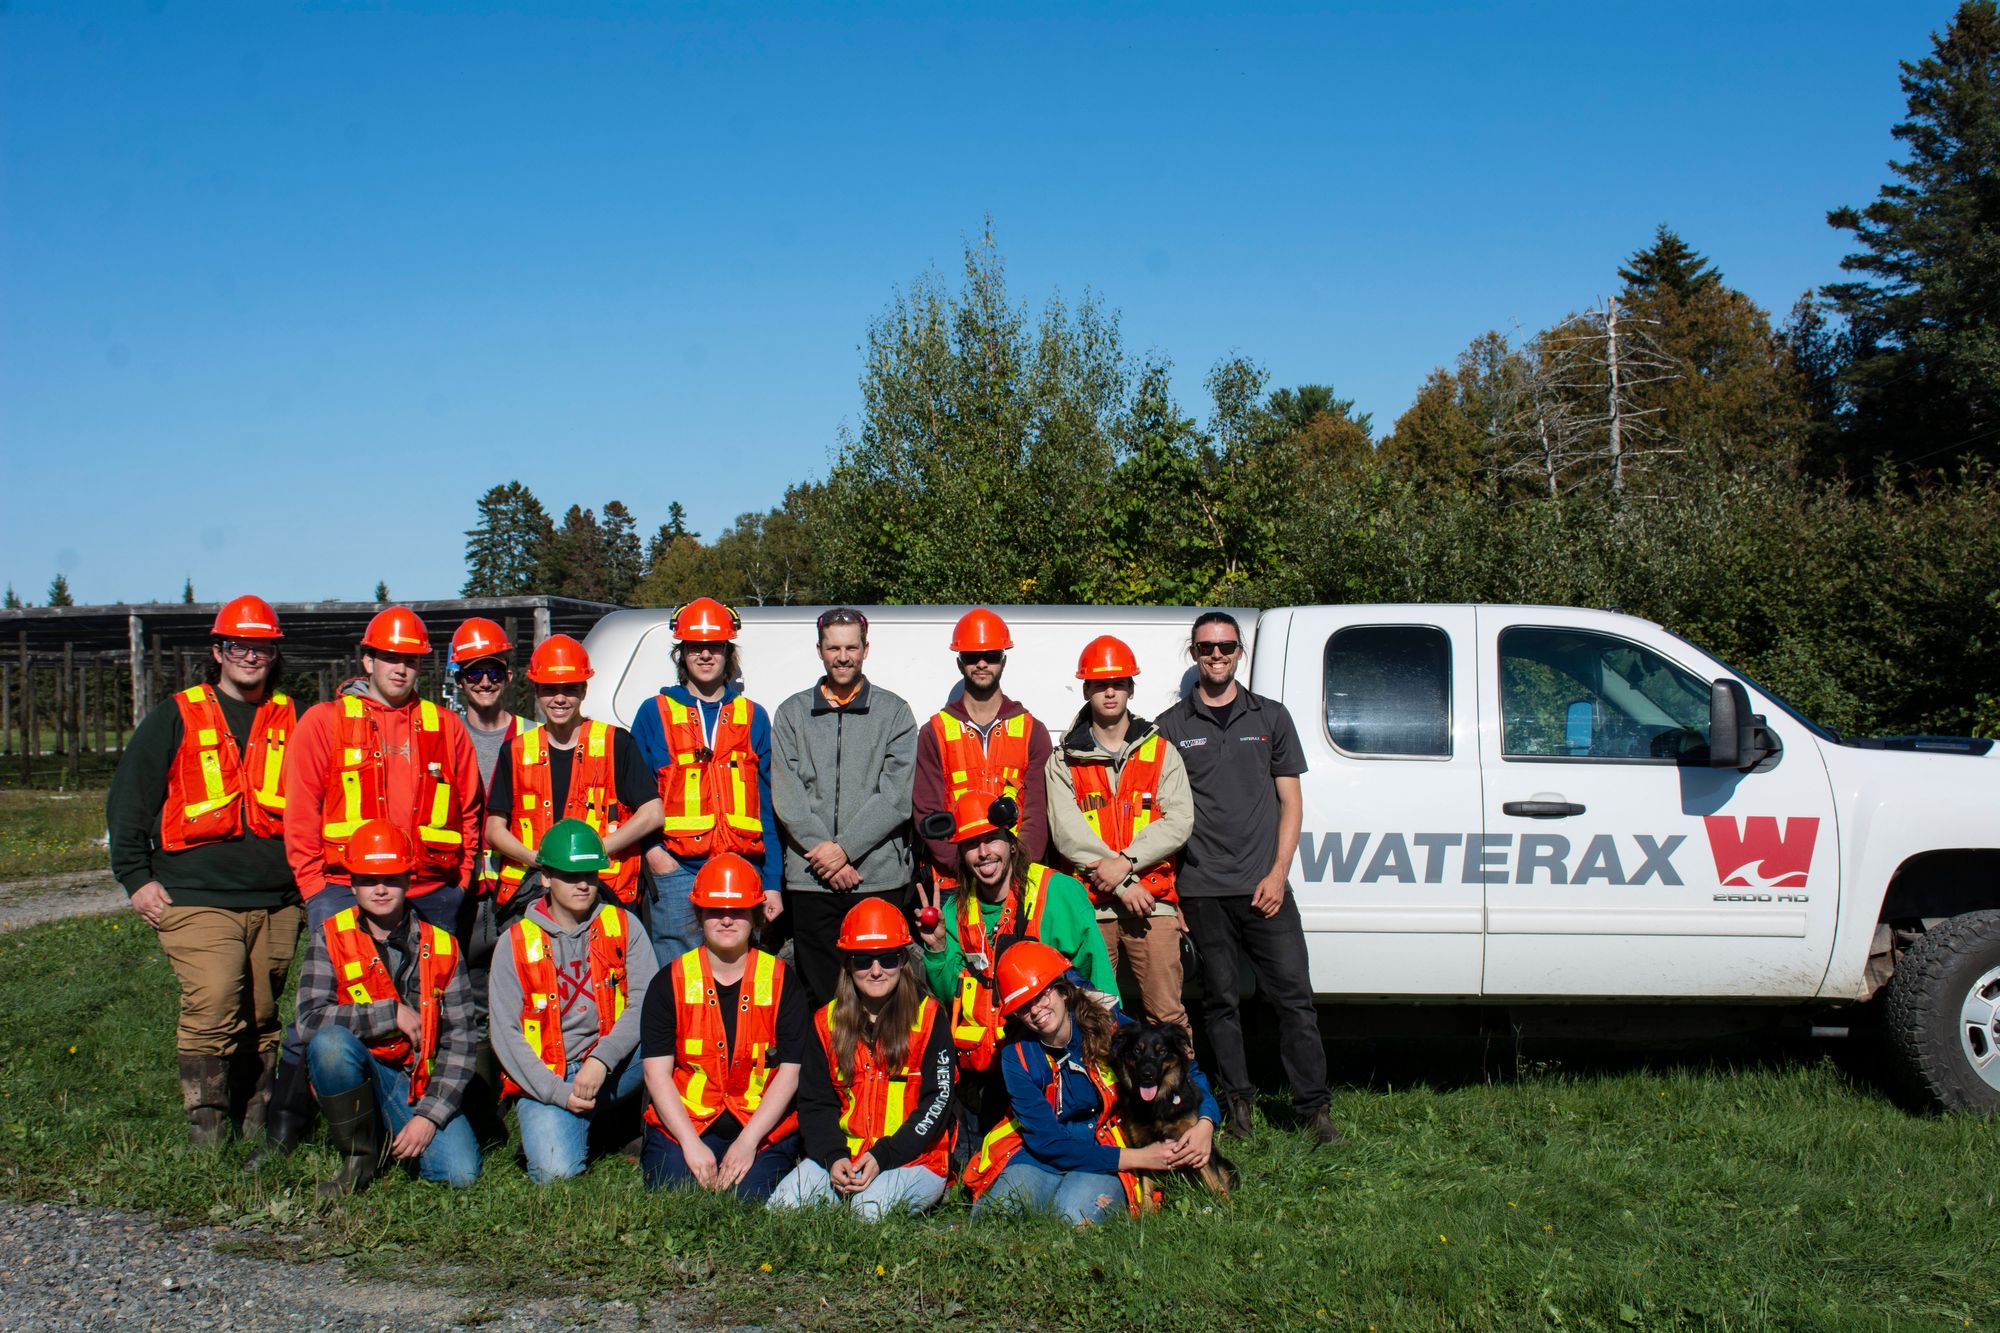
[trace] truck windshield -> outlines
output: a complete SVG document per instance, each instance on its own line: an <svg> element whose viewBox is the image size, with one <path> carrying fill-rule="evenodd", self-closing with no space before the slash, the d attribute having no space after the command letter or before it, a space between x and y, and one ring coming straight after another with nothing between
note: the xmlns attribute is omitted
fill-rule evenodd
<svg viewBox="0 0 2000 1333"><path fill-rule="evenodd" d="M1730 663L1671 630L1665 631L1698 653L1711 659L1724 668L1730 674L1772 702L1789 717L1806 728L1818 738L1834 743L1842 741L1840 734L1815 722L1794 707L1783 697L1763 686L1749 674L1738 669Z"/></svg>

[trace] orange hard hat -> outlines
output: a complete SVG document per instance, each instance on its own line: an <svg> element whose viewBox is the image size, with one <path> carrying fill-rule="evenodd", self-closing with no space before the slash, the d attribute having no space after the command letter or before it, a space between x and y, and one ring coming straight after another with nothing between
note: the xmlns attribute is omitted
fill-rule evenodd
<svg viewBox="0 0 2000 1333"><path fill-rule="evenodd" d="M501 626L492 620L482 617L473 617L464 621L453 634L450 652L451 662L462 665L484 657L505 655L511 652L512 646Z"/></svg>
<svg viewBox="0 0 2000 1333"><path fill-rule="evenodd" d="M678 642L727 642L734 639L740 627L740 618L735 611L715 599L704 596L695 599L678 609L670 620L670 633Z"/></svg>
<svg viewBox="0 0 2000 1333"><path fill-rule="evenodd" d="M379 651L426 655L432 649L425 623L409 608L398 605L385 608L371 619L361 640L361 647Z"/></svg>
<svg viewBox="0 0 2000 1333"><path fill-rule="evenodd" d="M904 913L890 902L880 898L865 898L851 908L843 919L835 947L843 951L865 953L908 947L913 941Z"/></svg>
<svg viewBox="0 0 2000 1333"><path fill-rule="evenodd" d="M725 852L712 856L697 872L689 899L694 907L751 909L763 905L763 887L760 873L750 862L738 854Z"/></svg>
<svg viewBox="0 0 2000 1333"><path fill-rule="evenodd" d="M953 652L987 651L1012 649L1013 643L1010 633L1003 619L990 609L979 607L967 613L956 623L950 645Z"/></svg>
<svg viewBox="0 0 2000 1333"><path fill-rule="evenodd" d="M997 966L998 1008L1003 1017L1014 1013L1031 1002L1052 983L1062 978L1070 968L1070 962L1055 949L1038 941L1026 940L1015 943L1002 953Z"/></svg>
<svg viewBox="0 0 2000 1333"><path fill-rule="evenodd" d="M582 644L569 635L550 635L535 647L531 656L527 674L530 681L538 684L579 683L589 680L594 674L588 655Z"/></svg>
<svg viewBox="0 0 2000 1333"><path fill-rule="evenodd" d="M1011 797L980 791L967 791L953 802L954 843L1001 833L1012 836L1018 816L1018 805Z"/></svg>
<svg viewBox="0 0 2000 1333"><path fill-rule="evenodd" d="M372 819L363 823L348 840L343 855L343 864L350 875L361 874L384 876L409 873L413 865L414 858L409 838L391 822L381 819Z"/></svg>
<svg viewBox="0 0 2000 1333"><path fill-rule="evenodd" d="M246 639L279 639L284 637L276 612L269 603L257 596L246 594L230 600L219 609L211 631L212 636Z"/></svg>
<svg viewBox="0 0 2000 1333"><path fill-rule="evenodd" d="M1077 679L1086 681L1105 680L1134 677L1139 673L1139 667L1131 648L1123 641L1111 635L1102 635L1090 641L1081 652L1076 673Z"/></svg>

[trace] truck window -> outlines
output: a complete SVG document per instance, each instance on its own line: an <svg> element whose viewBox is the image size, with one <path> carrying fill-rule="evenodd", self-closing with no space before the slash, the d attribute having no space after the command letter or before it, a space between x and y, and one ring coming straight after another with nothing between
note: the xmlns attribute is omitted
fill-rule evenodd
<svg viewBox="0 0 2000 1333"><path fill-rule="evenodd" d="M1391 625L1344 628L1331 636L1324 652L1325 723L1329 739L1339 750L1353 755L1387 757L1450 757L1450 641L1443 630L1430 626Z"/></svg>
<svg viewBox="0 0 2000 1333"><path fill-rule="evenodd" d="M1648 649L1619 637L1572 629L1515 626L1502 632L1499 641L1504 756L1511 759L1581 759L1671 763L1707 747L1710 691L1707 683Z"/></svg>

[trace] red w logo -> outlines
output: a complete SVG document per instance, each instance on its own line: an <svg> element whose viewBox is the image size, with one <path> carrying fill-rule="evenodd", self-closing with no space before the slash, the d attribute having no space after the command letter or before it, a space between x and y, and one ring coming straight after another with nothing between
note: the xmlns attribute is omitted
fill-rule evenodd
<svg viewBox="0 0 2000 1333"><path fill-rule="evenodd" d="M1790 817L1782 822L1772 816L1751 816L1744 819L1740 830L1736 816L1712 815L1703 818L1717 871L1722 885L1750 887L1805 887L1819 821L1817 817Z"/></svg>

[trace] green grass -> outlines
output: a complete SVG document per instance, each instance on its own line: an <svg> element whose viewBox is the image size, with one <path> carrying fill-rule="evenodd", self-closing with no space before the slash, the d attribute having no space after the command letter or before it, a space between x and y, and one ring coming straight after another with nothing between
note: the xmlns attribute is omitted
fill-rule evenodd
<svg viewBox="0 0 2000 1333"><path fill-rule="evenodd" d="M91 919L0 937L0 1009L13 1019L0 1053L0 1190L29 1199L73 1199L230 1224L256 1249L310 1258L344 1254L369 1271L446 1270L497 1294L575 1280L606 1296L688 1295L721 1314L807 1328L917 1328L948 1319L972 1328L1206 1330L1254 1327L1383 1329L1951 1328L2000 1326L1993 1237L2000 1232L2000 1121L1913 1116L1828 1063L1769 1057L1716 1066L1579 1072L1539 1065L1499 1080L1340 1090L1333 1108L1349 1142L1315 1152L1269 1129L1239 1159L1246 1185L1227 1206L1181 1190L1158 1217L1076 1233L1048 1221L969 1222L962 1205L872 1228L832 1215L776 1217L691 1193L647 1194L631 1164L613 1156L578 1181L536 1190L507 1153L493 1153L481 1183L463 1193L392 1178L356 1200L321 1209L311 1185L333 1167L325 1148L309 1148L256 1182L235 1170L242 1149L202 1155L185 1150L172 1067L173 979L149 932L129 919Z"/></svg>
<svg viewBox="0 0 2000 1333"><path fill-rule="evenodd" d="M108 868L107 852L95 842L105 832L104 790L63 793L0 791L0 882L39 875Z"/></svg>

